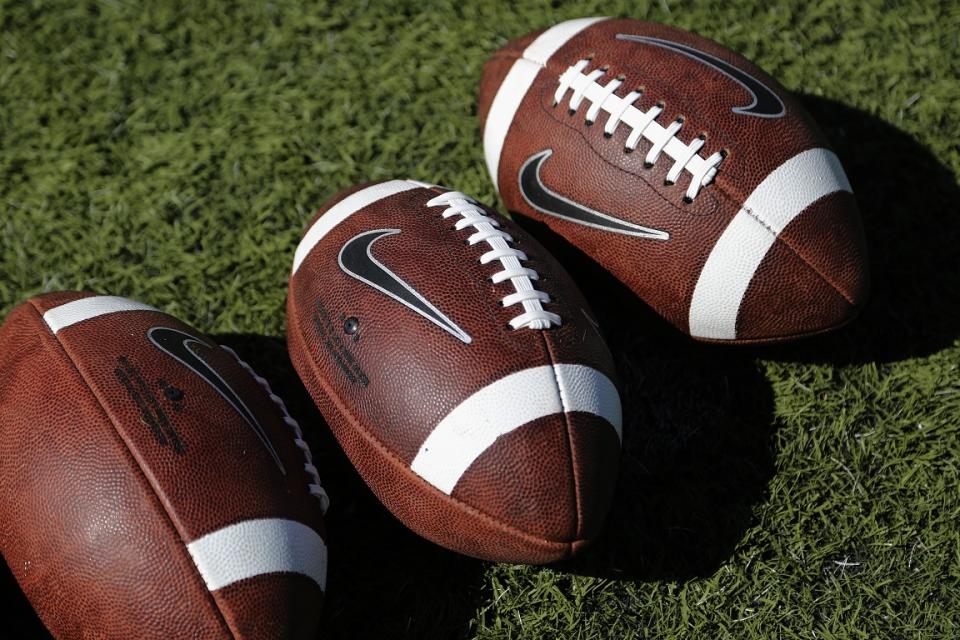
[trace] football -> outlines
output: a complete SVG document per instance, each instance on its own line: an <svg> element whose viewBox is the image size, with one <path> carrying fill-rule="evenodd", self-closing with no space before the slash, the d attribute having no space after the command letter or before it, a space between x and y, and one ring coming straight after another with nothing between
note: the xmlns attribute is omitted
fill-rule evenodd
<svg viewBox="0 0 960 640"><path fill-rule="evenodd" d="M462 193L414 181L392 180L351 188L326 203L308 227L295 253L288 294L288 346L293 364L345 452L374 493L395 516L416 533L450 549L482 559L523 563L544 563L572 556L596 536L607 511L619 465L621 413L612 360L586 301L561 266L521 228Z"/></svg>
<svg viewBox="0 0 960 640"><path fill-rule="evenodd" d="M314 638L325 587L327 558L323 517L327 501L299 427L267 384L229 350L221 348L189 326L145 304L120 297L61 291L35 297L13 309L0 329L0 551L39 616L54 635L61 638Z"/></svg>
<svg viewBox="0 0 960 640"><path fill-rule="evenodd" d="M770 342L819 333L843 325L855 316L867 296L869 276L862 223L847 177L825 138L795 98L753 63L710 40L664 25L628 19L589 18L567 21L508 43L485 64L478 96L486 164L507 209L542 223L599 264L680 330L703 341Z"/></svg>

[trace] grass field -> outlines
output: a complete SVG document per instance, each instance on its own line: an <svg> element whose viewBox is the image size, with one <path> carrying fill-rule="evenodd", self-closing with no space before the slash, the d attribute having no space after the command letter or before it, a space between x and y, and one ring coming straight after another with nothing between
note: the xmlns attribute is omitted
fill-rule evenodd
<svg viewBox="0 0 960 640"><path fill-rule="evenodd" d="M212 1L142 3L4 0L0 10L0 317L25 297L47 290L78 288L135 297L169 311L233 346L273 380L307 430L333 503L329 516L331 568L322 635L329 638L858 638L943 639L960 637L960 94L960 7L958 3L824 0L813 2L521 2L516 7L472 0L451 2L253 3L232 9ZM624 379L626 419L622 470L616 502L601 540L576 562L548 568L488 564L457 556L410 535L371 496L333 440L286 360L283 306L291 255L305 223L322 200L354 182L393 176L440 182L497 203L484 167L475 103L481 65L506 40L573 16L623 15L670 23L709 36L750 57L800 95L841 156L861 205L871 250L874 296L859 321L831 336L770 350L709 347L689 342L557 242L556 248L590 291ZM43 635L6 575L4 630L25 629L15 638Z"/></svg>

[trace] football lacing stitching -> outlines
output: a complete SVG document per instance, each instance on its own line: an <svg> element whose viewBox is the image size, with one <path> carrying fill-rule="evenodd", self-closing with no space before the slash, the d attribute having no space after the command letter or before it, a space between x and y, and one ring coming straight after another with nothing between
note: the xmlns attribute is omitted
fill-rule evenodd
<svg viewBox="0 0 960 640"><path fill-rule="evenodd" d="M472 226L477 230L466 241L470 246L484 241L492 248L480 257L479 262L485 265L497 259L504 267L489 278L494 285L509 280L516 291L502 298L501 304L505 307L521 304L525 311L510 320L509 324L512 329L526 328L544 330L561 324L560 316L544 309L543 305L551 302L549 294L535 288L533 281L539 279L537 272L520 263L529 259L524 252L510 245L514 240L511 235L500 229L500 223L486 214L476 201L460 192L450 191L435 197L426 203L427 207L447 206L442 215L444 219L454 216L461 216L453 228L458 231Z"/></svg>
<svg viewBox="0 0 960 640"><path fill-rule="evenodd" d="M325 514L329 506L329 498L322 486L318 471L314 465L311 451L308 444L303 438L302 430L297 422L289 413L283 400L273 392L267 380L256 373L250 365L239 357L231 348L224 345L219 346L232 355L237 361L254 379L266 392L271 400L277 405L282 414L284 423L292 430L294 437L294 444L303 452L305 459L304 469L314 482L308 484L309 490L312 495L317 497L321 504L321 510Z"/></svg>
<svg viewBox="0 0 960 640"><path fill-rule="evenodd" d="M635 151L642 137L647 139L652 145L645 158L645 166L650 169L664 151L675 160L666 177L666 185L672 185L678 180L682 171L687 170L692 176L684 198L688 202L692 201L704 186L710 183L716 175L718 167L725 157L725 153L720 150L704 160L698 153L705 143L705 136L701 135L685 145L676 136L684 124L683 118L678 118L665 127L656 122L656 118L665 110L662 102L645 112L633 105L641 96L643 91L637 88L621 98L614 93L624 82L623 77L614 78L605 85L601 85L596 81L608 71L605 67L584 73L591 59L583 59L567 69L559 78L559 85L554 96L554 105L560 104L568 90L573 90L568 104L572 115L585 99L591 103L585 118L587 126L593 124L602 109L609 114L603 135L610 138L621 122L633 128L625 143L625 151Z"/></svg>

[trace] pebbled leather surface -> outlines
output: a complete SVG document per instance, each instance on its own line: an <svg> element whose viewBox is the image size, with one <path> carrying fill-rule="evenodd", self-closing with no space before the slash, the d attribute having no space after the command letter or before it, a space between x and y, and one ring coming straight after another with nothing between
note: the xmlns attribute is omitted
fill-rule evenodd
<svg viewBox="0 0 960 640"><path fill-rule="evenodd" d="M302 457L278 411L259 386L226 352L213 347L204 355L264 425L288 472L283 475L241 416L203 379L149 343L145 331L154 326L167 326L202 338L202 334L163 313L142 311L107 314L67 327L54 336L41 317L45 310L90 294L67 292L36 297L17 307L0 328L0 533L0 551L50 632L60 638L277 638L314 637L323 593L316 583L293 574L260 575L210 593L187 552L186 543L223 526L249 518L276 517L298 520L324 535L319 503L308 492ZM162 411L182 442L182 452L177 452L170 437L161 445L136 401L119 379L117 371L144 380L141 396L155 419Z"/></svg>
<svg viewBox="0 0 960 640"><path fill-rule="evenodd" d="M564 325L544 331L508 328L508 321L520 311L500 306L500 299L515 290L509 282L494 284L487 279L502 268L498 260L483 266L477 261L489 248L488 244L464 245L475 229L453 230L457 217L442 219L443 207L425 207L426 202L444 190L418 188L383 199L353 214L321 240L291 280L288 298L288 344L294 365L349 457L375 493L399 519L419 534L449 548L485 559L524 562L546 562L568 556L597 534L610 501L619 456L619 441L613 428L598 416L578 413L546 417L502 437L475 461L448 497L409 469L423 441L448 412L479 389L513 372L554 362L587 364L616 380L610 355L598 331L588 322L589 307L564 270L539 244L510 221L490 210L530 259L523 264L541 274L537 287L548 292L552 300L545 308L562 316ZM344 274L336 260L342 245L359 233L381 228L400 229L400 233L379 239L371 253L472 337L469 345L366 284ZM351 337L343 329L346 318L358 319L360 329ZM352 382L339 363L348 360L355 374ZM323 206L318 216L342 197L338 196Z"/></svg>
<svg viewBox="0 0 960 640"><path fill-rule="evenodd" d="M754 188L774 169L800 151L829 144L798 102L770 76L737 54L707 39L664 25L626 19L599 22L573 37L550 58L521 103L504 143L498 174L501 195L509 210L544 222L602 265L681 331L688 332L689 305L698 276L713 246ZM869 286L865 242L856 203L848 193L834 193L815 203L784 230L748 288L737 324L739 341L769 341L822 331L849 321L862 306ZM626 79L617 96L641 86L645 92L634 105L645 112L660 101L666 108L656 121L665 126L680 116L686 120L677 137L686 144L702 133L707 139L699 154L704 158L723 148L728 154L715 179L689 204L682 202L691 175L685 170L674 186L663 184L673 160L664 153L650 169L643 165L650 143L643 139L634 152L623 152L631 128L621 124L609 139L602 134L608 116L602 113L591 127L584 122L591 103L585 99L574 114L569 113L570 90L559 105L552 104L560 75L572 64L592 56L588 71L605 66L610 68L598 81L601 85L620 75ZM527 204L518 187L519 168L534 154L548 148L555 150L540 173L546 186L584 205L634 223L670 232L670 241L641 239L593 229L541 214ZM619 33L654 37L683 43L715 56L749 73L776 93L787 107L784 118L751 117L734 113L730 108L751 103L751 95L734 81L713 68L663 48L615 39ZM492 101L508 69L537 34L530 34L507 44L486 63L479 91L479 113L483 127ZM762 304L771 290L780 290L777 305ZM775 255L794 254L785 264L772 264Z"/></svg>

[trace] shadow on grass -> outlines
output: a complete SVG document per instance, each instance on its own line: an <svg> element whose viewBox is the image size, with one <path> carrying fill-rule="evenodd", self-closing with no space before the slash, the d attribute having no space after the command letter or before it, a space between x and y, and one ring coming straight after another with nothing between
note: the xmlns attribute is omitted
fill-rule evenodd
<svg viewBox="0 0 960 640"><path fill-rule="evenodd" d="M872 295L858 320L834 333L762 351L763 357L788 361L827 363L839 365L891 361L927 356L952 345L960 336L960 258L960 188L953 173L907 133L869 114L831 100L801 94L800 99L828 136L848 175L863 216L871 261Z"/></svg>
<svg viewBox="0 0 960 640"><path fill-rule="evenodd" d="M579 558L555 567L577 573L623 579L682 580L711 574L730 554L750 523L753 504L761 500L773 471L772 432L772 395L752 353L694 342L670 327L623 285L542 224L517 217L519 222L555 254L581 285L605 333L620 376L625 423L621 469L613 505L601 536Z"/></svg>
<svg viewBox="0 0 960 640"><path fill-rule="evenodd" d="M954 175L910 136L875 117L837 102L810 96L800 98L829 137L851 180L864 220L871 259L874 292L858 320L837 332L781 346L767 347L714 346L696 343L672 329L619 283L544 225L518 217L576 276L599 317L616 357L624 392L624 451L617 495L603 534L581 557L558 568L574 572L611 577L682 580L711 574L729 557L751 522L753 505L762 500L773 471L773 398L769 385L756 366L760 358L837 365L891 361L928 355L953 344L960 333L960 222L955 217L960 194Z"/></svg>
<svg viewBox="0 0 960 640"><path fill-rule="evenodd" d="M417 536L395 519L369 490L339 446L290 363L284 339L247 334L212 335L215 341L233 348L259 373L268 379L276 393L284 399L292 416L299 422L315 456L322 481L332 501L327 516L329 558L328 595L323 607L320 635L324 639L412 637L460 638L469 636L469 625L479 604L483 566L481 562L448 551Z"/></svg>

